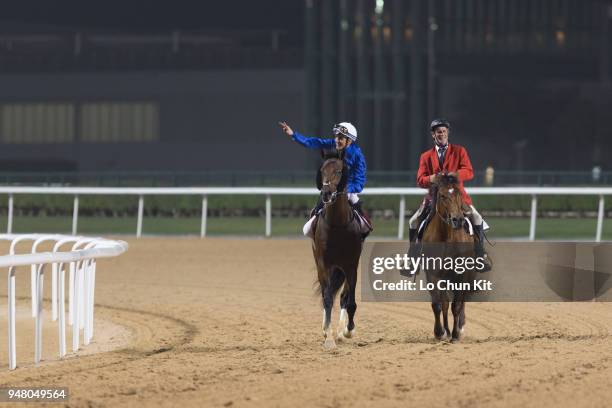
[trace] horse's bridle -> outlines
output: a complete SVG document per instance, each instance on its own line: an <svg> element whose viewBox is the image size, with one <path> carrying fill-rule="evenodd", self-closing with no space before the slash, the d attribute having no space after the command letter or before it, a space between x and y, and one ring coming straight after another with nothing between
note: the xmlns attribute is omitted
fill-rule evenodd
<svg viewBox="0 0 612 408"><path fill-rule="evenodd" d="M463 225L464 221L464 217L461 217L459 222L456 224L449 213L446 214L446 218L442 217L439 212L438 207L439 198L436 198L435 209L435 211L438 216L443 222L451 227L451 228L456 229L460 229Z"/></svg>
<svg viewBox="0 0 612 408"><path fill-rule="evenodd" d="M331 197L329 201L325 201L322 197L322 202L325 204L333 204L337 198L338 195L348 194L344 191L338 192L337 190L331 193ZM322 186L327 186L331 185L331 182L326 182L322 183ZM323 193L323 191L321 191L321 196Z"/></svg>

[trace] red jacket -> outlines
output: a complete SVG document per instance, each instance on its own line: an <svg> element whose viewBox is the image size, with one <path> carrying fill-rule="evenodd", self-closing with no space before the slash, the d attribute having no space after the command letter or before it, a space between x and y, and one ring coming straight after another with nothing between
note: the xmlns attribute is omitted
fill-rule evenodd
<svg viewBox="0 0 612 408"><path fill-rule="evenodd" d="M459 177L459 186L464 202L469 205L473 203L463 186L463 182L471 180L474 174L472 166L469 157L465 148L459 145L449 144L445 155L445 159L442 168L440 166L437 152L435 146L431 149L426 151L421 154L419 167L417 175L417 183L419 187L430 189L431 184L429 180L429 176L445 171L449 172L457 172Z"/></svg>

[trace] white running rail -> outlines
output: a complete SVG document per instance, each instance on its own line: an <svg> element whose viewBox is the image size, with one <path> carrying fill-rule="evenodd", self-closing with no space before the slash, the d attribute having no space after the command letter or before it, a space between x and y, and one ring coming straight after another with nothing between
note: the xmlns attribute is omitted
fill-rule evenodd
<svg viewBox="0 0 612 408"><path fill-rule="evenodd" d="M142 233L144 202L144 196L157 195L194 195L201 196L202 202L201 237L206 237L208 196L215 195L257 195L265 197L265 236L270 236L272 227L271 218L271 196L276 195L309 195L314 197L320 193L313 188L261 187L160 187L154 188L140 187L48 187L0 186L0 194L8 194L8 210L7 233L12 233L13 217L14 195L23 194L53 194L74 196L72 234L76 236L78 221L79 195L125 195L138 197L138 212L136 236L140 237ZM531 209L529 239L535 241L538 196L547 195L573 195L594 196L599 197L595 241L601 241L603 224L605 212L605 196L612 196L612 187L474 187L466 189L470 195L526 195L531 197ZM400 216L398 222L398 239L404 239L405 210L405 196L425 196L425 189L410 187L403 188L399 187L386 188L365 188L361 195L390 195L399 196L399 212Z"/></svg>
<svg viewBox="0 0 612 408"><path fill-rule="evenodd" d="M16 267L31 265L31 293L32 315L35 319L35 364L39 363L42 357L43 289L45 267L50 264L52 268L52 321L59 319L58 329L59 341L59 355L62 359L66 354L65 295L65 265L69 266L69 310L68 319L72 327L72 350L76 352L79 348L80 340L80 330L83 329L83 344L88 345L93 335L94 301L96 259L117 256L125 252L129 246L125 242L103 238L45 234L0 234L0 240L10 242L9 255L0 256L0 267L8 267L8 281L9 369L16 369L16 311L15 307L16 287ZM52 252L39 252L38 247L45 242L53 243ZM17 254L17 246L23 247L26 242L31 243L30 250L25 253ZM72 244L67 252L60 249L68 244Z"/></svg>

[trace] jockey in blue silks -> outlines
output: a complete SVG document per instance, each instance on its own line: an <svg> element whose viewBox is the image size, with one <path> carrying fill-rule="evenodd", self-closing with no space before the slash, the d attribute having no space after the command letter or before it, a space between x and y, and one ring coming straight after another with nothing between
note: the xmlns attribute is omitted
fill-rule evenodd
<svg viewBox="0 0 612 408"><path fill-rule="evenodd" d="M313 149L334 149L344 152L343 159L349 171L347 182L347 187L348 199L354 209L369 223L369 219L364 215L358 195L362 191L366 181L366 163L365 158L360 148L356 143L357 139L357 131L354 125L348 122L343 122L333 126L333 131L334 139L325 139L305 136L292 130L286 122L278 122L282 129L287 135L291 136L294 141L305 147ZM304 234L310 236L310 227L323 207L323 203L320 199L318 203L311 213L311 217L304 227ZM371 231L371 225L368 226Z"/></svg>

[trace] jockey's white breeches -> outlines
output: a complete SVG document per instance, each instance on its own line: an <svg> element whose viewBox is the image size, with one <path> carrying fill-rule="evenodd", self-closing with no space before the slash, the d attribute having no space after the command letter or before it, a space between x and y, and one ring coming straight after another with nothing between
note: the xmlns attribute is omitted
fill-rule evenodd
<svg viewBox="0 0 612 408"><path fill-rule="evenodd" d="M473 205L470 205L471 212L472 216L472 220L473 220L475 225L482 225L483 223L483 219L482 217Z"/></svg>
<svg viewBox="0 0 612 408"><path fill-rule="evenodd" d="M312 225L316 218L316 215L312 217L304 224L303 229L303 235L313 238L311 233L311 229ZM349 193L348 192L347 197L350 203L354 205L355 204L359 201L359 198L357 193Z"/></svg>
<svg viewBox="0 0 612 408"><path fill-rule="evenodd" d="M424 209L424 205L421 205L415 212L411 217L409 220L409 229L417 229L418 227L417 223L419 217L422 213Z"/></svg>

